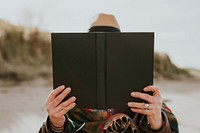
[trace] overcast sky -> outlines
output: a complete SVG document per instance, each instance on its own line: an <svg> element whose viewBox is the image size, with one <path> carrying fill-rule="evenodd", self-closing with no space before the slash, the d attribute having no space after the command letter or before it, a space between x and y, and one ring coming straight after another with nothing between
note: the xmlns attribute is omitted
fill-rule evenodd
<svg viewBox="0 0 200 133"><path fill-rule="evenodd" d="M191 67L200 69L200 30L200 0L130 0L5 0L0 0L0 18L5 19L12 23L28 25L35 25L44 30L52 32L58 31L63 32L85 32L88 28L92 17L98 13L109 13L115 15L121 27L121 31L141 32L148 31L155 32L156 36L155 46L155 50L168 53L174 63L181 67Z"/></svg>

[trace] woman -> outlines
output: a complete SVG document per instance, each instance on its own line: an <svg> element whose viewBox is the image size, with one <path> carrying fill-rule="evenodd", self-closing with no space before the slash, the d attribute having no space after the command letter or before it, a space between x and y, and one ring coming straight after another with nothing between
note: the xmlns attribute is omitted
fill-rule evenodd
<svg viewBox="0 0 200 133"><path fill-rule="evenodd" d="M139 98L148 102L146 103L131 102L127 103L129 109L109 109L105 110L87 109L83 109L75 107L76 103L76 98L74 97L69 98L66 102L60 102L71 92L71 88L67 87L65 90L65 86L60 86L50 93L49 97L47 99L45 106L49 116L48 116L47 120L40 129L39 133L76 133L74 132L83 133L99 133L101 132L110 133L108 132L117 133L170 133L174 132L178 133L178 126L177 121L171 111L166 106L162 101L161 95L159 89L154 86L148 86L144 88L144 92L151 92L154 94L152 96L146 93L136 92L132 92L130 95L135 98ZM106 14L99 14L95 19L89 31L90 32L120 32L120 28L114 16Z"/></svg>

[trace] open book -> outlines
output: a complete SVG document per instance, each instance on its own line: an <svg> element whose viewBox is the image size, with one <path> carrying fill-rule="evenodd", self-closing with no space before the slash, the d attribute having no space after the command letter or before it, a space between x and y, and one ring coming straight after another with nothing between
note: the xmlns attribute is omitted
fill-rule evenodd
<svg viewBox="0 0 200 133"><path fill-rule="evenodd" d="M102 32L102 33L51 33L52 45L53 73L53 79L54 89L59 86L62 85L68 86L72 88L72 93L68 96L76 96L77 100L76 102L78 107L102 109L111 108L123 108L127 107L127 102L132 101L140 101L139 99L135 99L130 96L131 91L138 91L143 92L143 88L153 84L153 73L154 51L154 33L150 32L135 32L107 33Z"/></svg>

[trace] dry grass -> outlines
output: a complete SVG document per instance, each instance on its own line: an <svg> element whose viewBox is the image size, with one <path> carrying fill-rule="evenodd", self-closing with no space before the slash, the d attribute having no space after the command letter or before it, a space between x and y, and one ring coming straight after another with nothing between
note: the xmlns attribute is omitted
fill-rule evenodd
<svg viewBox="0 0 200 133"><path fill-rule="evenodd" d="M50 34L48 33L39 31L37 28L34 28L28 29L21 26L17 26L10 24L7 22L1 20L0 23L0 67L0 78L3 79L22 80L29 79L39 75L49 75L51 72L51 65Z"/></svg>
<svg viewBox="0 0 200 133"><path fill-rule="evenodd" d="M5 21L0 20L0 80L3 80L22 81L34 78L40 76L45 77L51 77L51 54L50 37L50 33L43 32L36 28L24 28L23 26L19 26L13 25ZM159 78L161 77L171 79L178 79L191 76L187 70L176 67L171 61L169 57L165 54L155 53L155 61L154 65L155 71L155 78Z"/></svg>
<svg viewBox="0 0 200 133"><path fill-rule="evenodd" d="M192 77L192 76L188 70L187 69L179 68L174 64L171 61L168 55L167 54L155 52L154 57L154 76L155 78L159 78L176 79L181 79L185 78Z"/></svg>

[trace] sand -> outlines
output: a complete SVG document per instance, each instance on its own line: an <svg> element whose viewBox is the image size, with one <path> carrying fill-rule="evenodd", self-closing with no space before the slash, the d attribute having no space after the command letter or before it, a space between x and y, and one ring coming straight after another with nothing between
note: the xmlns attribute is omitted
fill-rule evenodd
<svg viewBox="0 0 200 133"><path fill-rule="evenodd" d="M0 86L0 133L37 133L44 120L46 119L47 114L44 107L44 104L47 97L52 90L51 82L47 83L47 82L40 79L31 82L25 83L19 85L13 86ZM189 132L194 133L198 133L200 130L200 125L198 121L200 117L200 103L199 105L200 99L200 79L192 80L185 80L187 79L179 81L157 80L155 81L155 85L159 87L162 93L163 100L165 100L167 104L173 111L177 118L179 122L180 133L187 133Z"/></svg>

